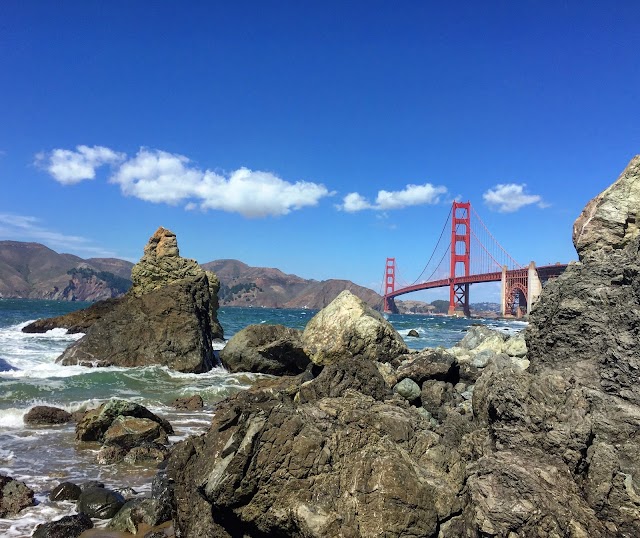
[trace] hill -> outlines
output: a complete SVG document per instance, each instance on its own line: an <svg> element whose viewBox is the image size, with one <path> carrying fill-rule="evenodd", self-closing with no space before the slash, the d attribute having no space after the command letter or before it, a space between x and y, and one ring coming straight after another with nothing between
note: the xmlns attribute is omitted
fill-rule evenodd
<svg viewBox="0 0 640 538"><path fill-rule="evenodd" d="M41 244L15 241L0 241L0 297L9 298L21 298L92 301L120 296L130 287L131 263L123 260L108 258L94 258L85 260L70 254L60 254Z"/></svg>
<svg viewBox="0 0 640 538"><path fill-rule="evenodd" d="M260 306L278 308L299 308L320 309L327 305L342 291L347 289L378 310L382 308L382 297L370 289L357 285L350 281L333 279L322 281L304 279L296 275L287 274L275 268L252 267L237 260L223 259L202 264L203 268L215 272L221 281L219 297L221 305L234 306Z"/></svg>
<svg viewBox="0 0 640 538"><path fill-rule="evenodd" d="M114 258L93 258L85 259L69 254L60 254L41 244L13 241L0 241L0 298L22 298L91 301L120 296L129 288L132 263ZM382 309L382 298L374 291L345 280L316 281L285 273L275 268L252 267L240 261L227 259L203 263L202 267L217 274L221 282L219 297L221 306L253 306L260 307L321 309L333 300L341 291L348 289L375 308Z"/></svg>

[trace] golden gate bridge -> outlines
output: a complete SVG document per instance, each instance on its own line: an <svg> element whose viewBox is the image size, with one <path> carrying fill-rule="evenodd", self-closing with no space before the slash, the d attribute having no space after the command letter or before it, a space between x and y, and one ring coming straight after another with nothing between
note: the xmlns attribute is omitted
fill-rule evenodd
<svg viewBox="0 0 640 538"><path fill-rule="evenodd" d="M404 283L400 277L396 258L387 258L383 285L384 311L388 313L398 312L394 299L398 296L417 291L445 287L449 287L449 314L469 316L469 288L472 283L501 282L501 315L519 317L530 312L531 307L538 297L545 282L560 275L568 265L559 263L537 267L534 261L524 266L515 261L493 236L469 202L453 202L452 206L437 243L421 274L410 284ZM444 233L450 225L450 236Z"/></svg>

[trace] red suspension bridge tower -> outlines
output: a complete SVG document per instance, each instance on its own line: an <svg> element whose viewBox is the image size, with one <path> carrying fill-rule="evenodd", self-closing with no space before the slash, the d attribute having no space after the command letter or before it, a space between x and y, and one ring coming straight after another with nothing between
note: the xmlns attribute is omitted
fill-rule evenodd
<svg viewBox="0 0 640 538"><path fill-rule="evenodd" d="M470 275L470 245L471 241L470 216L470 202L453 202L451 223L452 221L451 240L450 271L450 294L449 315L453 315L457 309L461 308L465 316L470 316L469 303L469 283L458 282L457 278L462 276L467 277Z"/></svg>
<svg viewBox="0 0 640 538"><path fill-rule="evenodd" d="M540 292L544 281L562 274L567 264L559 264L537 267L532 261L527 268L517 263L496 240L472 207L470 202L453 202L451 212L445 223L435 248L420 276L410 285L399 284L398 269L395 258L387 258L384 279L384 312L398 313L394 298L407 293L428 289L449 287L449 315L470 315L469 287L472 283L501 282L501 314L519 316L527 313ZM438 261L436 267L424 281L417 282L430 266L432 260ZM450 217L451 222L449 243L444 239Z"/></svg>

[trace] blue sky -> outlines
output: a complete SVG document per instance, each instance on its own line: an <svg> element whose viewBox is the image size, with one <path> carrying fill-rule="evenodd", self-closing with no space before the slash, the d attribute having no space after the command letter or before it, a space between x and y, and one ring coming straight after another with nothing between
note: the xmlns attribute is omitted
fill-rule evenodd
<svg viewBox="0 0 640 538"><path fill-rule="evenodd" d="M187 2L7 1L0 6L0 176L0 238L41 242L60 252L138 260L148 238L160 224L176 232L182 255L204 262L226 257L315 279L345 278L379 291L386 257L395 256L405 280L417 278L431 252L454 199L469 200L498 241L521 263L575 260L570 227L587 201L612 183L640 147L640 34L637 30L640 6L637 2L386 2L371 0L364 2ZM471 301L491 298L495 288L473 295Z"/></svg>

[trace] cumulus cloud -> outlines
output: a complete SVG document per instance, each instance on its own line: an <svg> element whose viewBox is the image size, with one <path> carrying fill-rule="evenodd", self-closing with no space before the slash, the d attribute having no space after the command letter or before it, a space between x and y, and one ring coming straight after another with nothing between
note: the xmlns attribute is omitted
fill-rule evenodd
<svg viewBox="0 0 640 538"><path fill-rule="evenodd" d="M86 180L95 178L96 168L109 164L117 164L125 159L126 155L102 146L94 146L78 145L75 150L55 149L50 152L36 154L36 165L45 169L59 182L63 184L74 184Z"/></svg>
<svg viewBox="0 0 640 538"><path fill-rule="evenodd" d="M109 181L119 186L123 194L154 203L184 204L186 210L207 210L212 209L238 213L247 217L283 216L294 210L317 205L321 198L334 195L324 185L306 181L289 182L272 173L241 168L230 173L220 173L196 167L186 156L142 147L133 158L102 146L91 147L80 145L74 150L57 149L36 155L36 164L47 171L60 183L71 184L94 178L98 167L107 164L114 168Z"/></svg>
<svg viewBox="0 0 640 538"><path fill-rule="evenodd" d="M421 185L408 184L403 190L397 191L393 191L379 190L375 203L372 203L364 197L358 193L350 193L344 197L342 204L338 205L338 209L348 212L355 212L367 209L379 210L382 211L394 209L399 209L410 206L430 204L436 204L440 202L440 196L447 193L447 188L443 186L435 186L429 183Z"/></svg>
<svg viewBox="0 0 640 538"><path fill-rule="evenodd" d="M162 151L142 148L136 156L124 162L112 176L110 181L119 185L124 194L152 202L173 204L185 203L185 209L190 210L198 208L205 210L212 209L238 213L248 218L284 215L304 207L317 205L320 199L333 194L324 185L306 181L288 182L271 173L241 168L227 175L197 168L187 157Z"/></svg>
<svg viewBox="0 0 640 538"><path fill-rule="evenodd" d="M116 257L114 252L95 245L89 239L75 235L69 235L45 228L38 218L32 216L18 215L6 213L0 213L0 237L21 241L34 241L43 243L58 251L68 252L95 257Z"/></svg>
<svg viewBox="0 0 640 538"><path fill-rule="evenodd" d="M541 208L548 207L543 201L541 196L525 193L526 184L499 184L483 193L483 198L486 204L492 209L505 213L514 212L527 205L536 204Z"/></svg>

